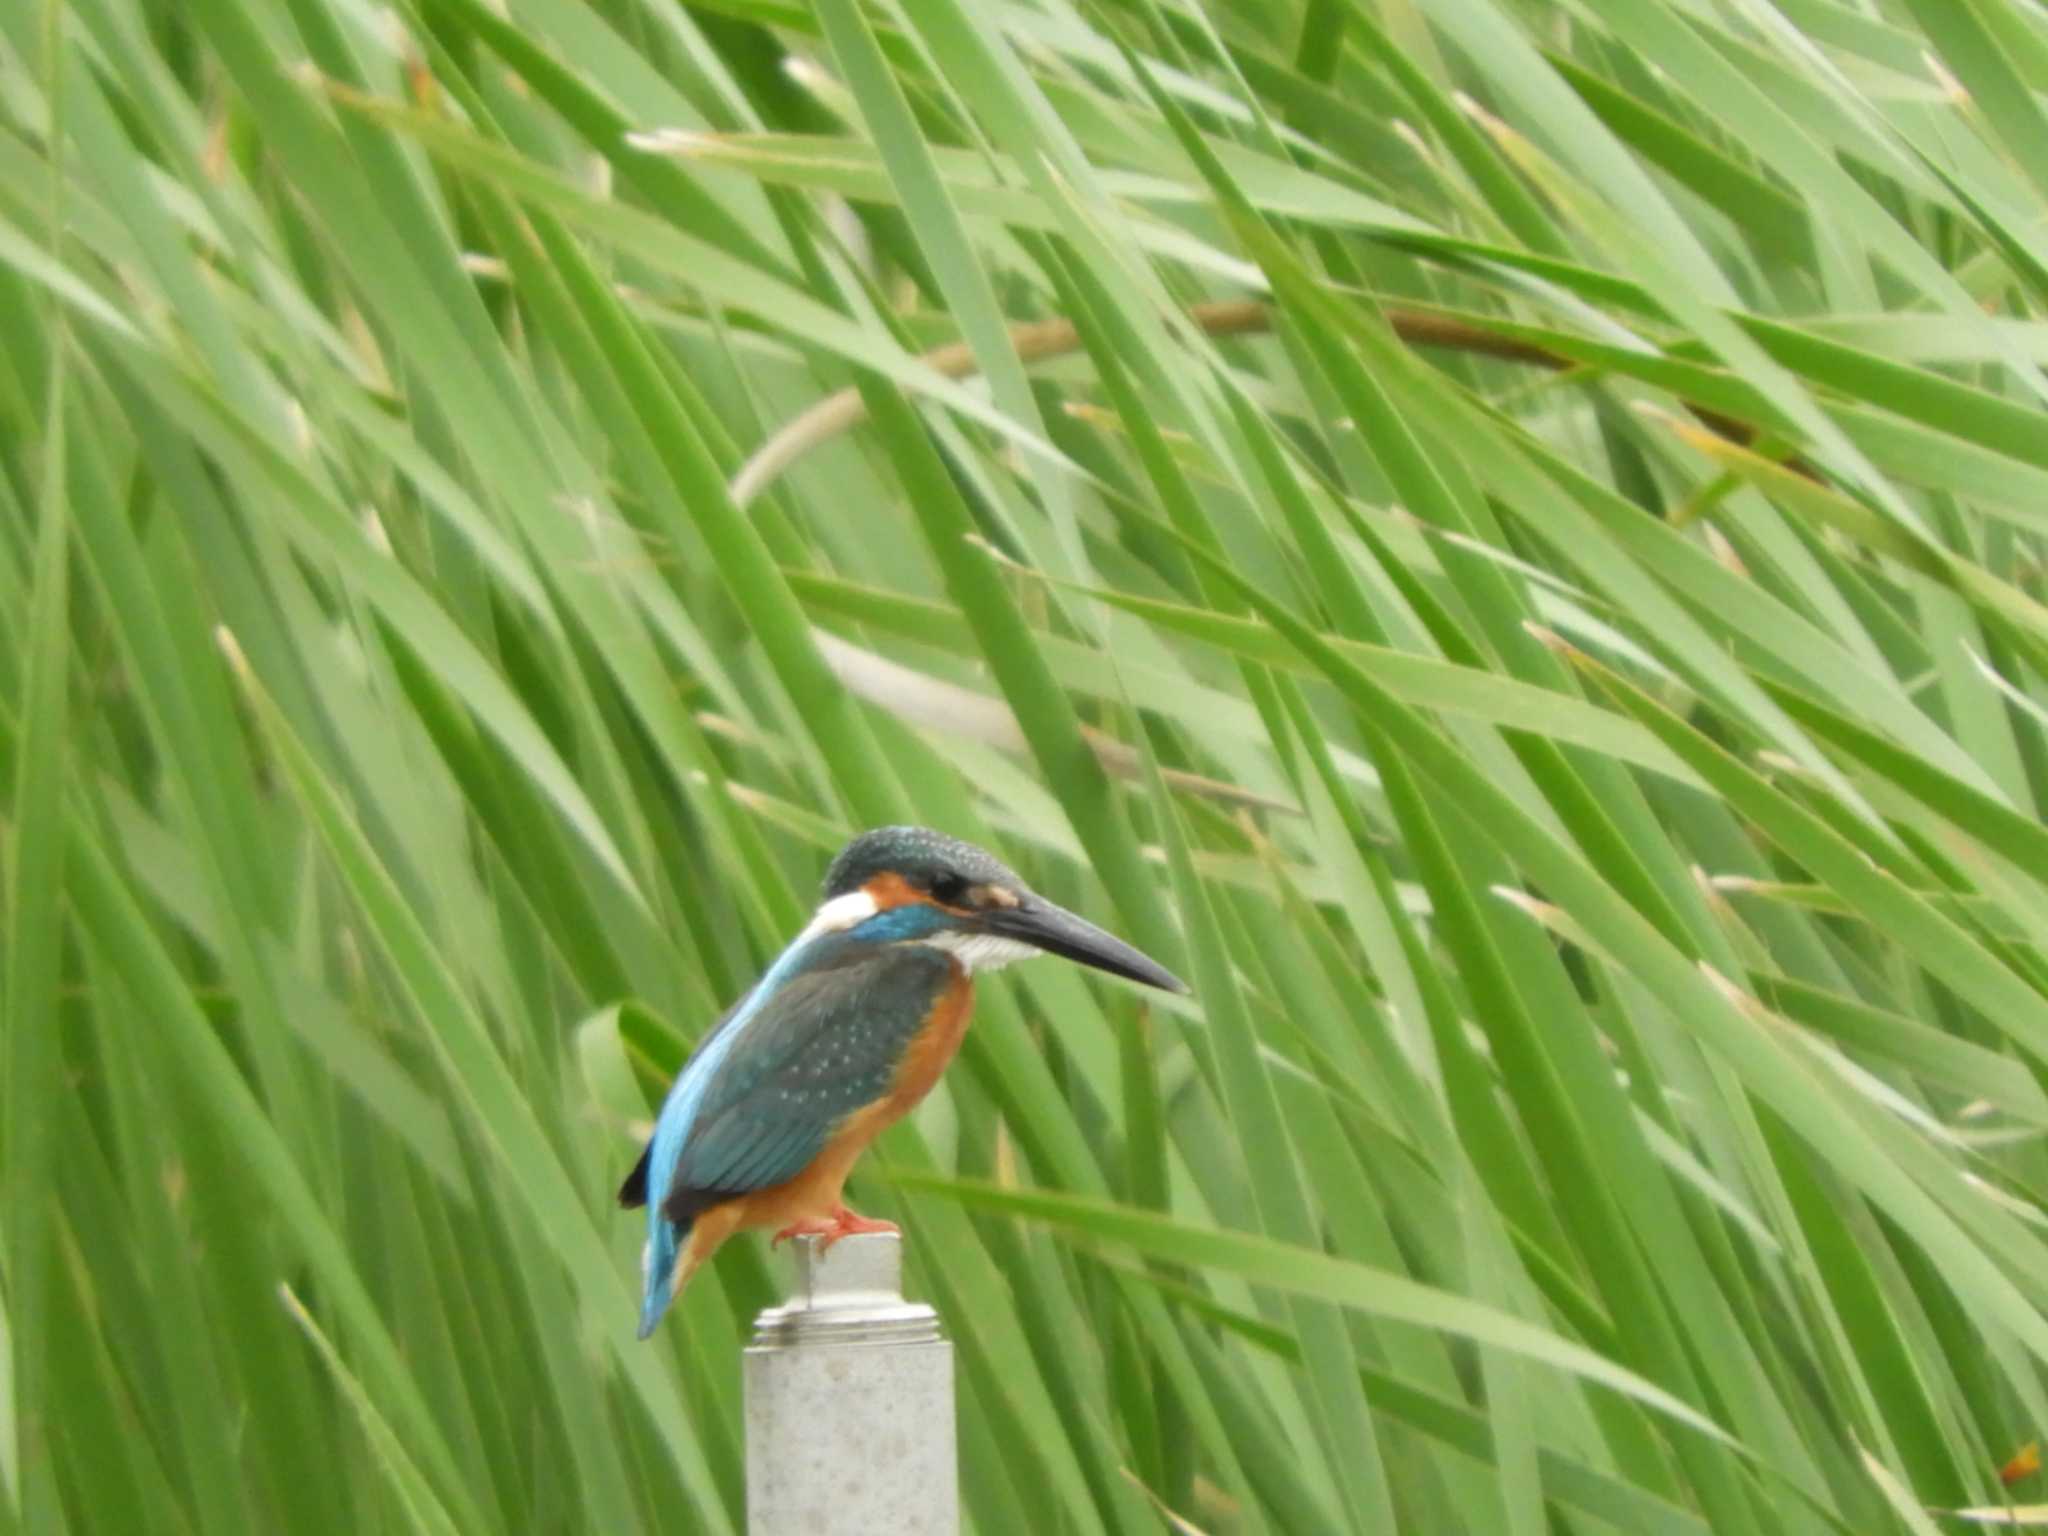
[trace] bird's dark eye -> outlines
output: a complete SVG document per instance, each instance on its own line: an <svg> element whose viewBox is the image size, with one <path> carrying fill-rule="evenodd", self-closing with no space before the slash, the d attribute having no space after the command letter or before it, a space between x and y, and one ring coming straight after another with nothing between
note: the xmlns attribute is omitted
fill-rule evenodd
<svg viewBox="0 0 2048 1536"><path fill-rule="evenodd" d="M930 881L929 890L934 901L947 906L962 907L969 905L968 894L968 882L958 873L945 872L934 875Z"/></svg>

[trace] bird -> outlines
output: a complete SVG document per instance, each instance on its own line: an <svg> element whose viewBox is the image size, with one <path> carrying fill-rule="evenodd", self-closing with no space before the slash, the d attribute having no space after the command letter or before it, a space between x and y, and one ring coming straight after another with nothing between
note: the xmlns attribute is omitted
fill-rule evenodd
<svg viewBox="0 0 2048 1536"><path fill-rule="evenodd" d="M639 1338L646 1339L692 1276L732 1234L744 1228L778 1227L775 1243L797 1236L818 1237L825 1247L852 1233L899 1230L846 1208L841 1194L850 1170L871 1141L928 1095L961 1044L973 1005L975 975L1039 954L1054 954L1169 993L1188 990L1178 978L1139 950L1033 892L1015 872L985 850L927 828L889 825L855 836L828 866L820 905L809 922L694 1049L666 1094L644 1151L617 1193L621 1206L648 1211Z"/></svg>

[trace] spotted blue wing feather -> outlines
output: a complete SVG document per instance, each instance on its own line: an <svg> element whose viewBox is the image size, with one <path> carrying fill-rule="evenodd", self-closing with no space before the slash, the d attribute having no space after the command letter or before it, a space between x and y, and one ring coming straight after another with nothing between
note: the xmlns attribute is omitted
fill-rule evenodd
<svg viewBox="0 0 2048 1536"><path fill-rule="evenodd" d="M747 1037L719 1069L678 1165L667 1202L767 1189L795 1177L820 1153L834 1125L887 1094L904 1053L951 979L951 966L944 953L912 945L796 976L750 1027Z"/></svg>
<svg viewBox="0 0 2048 1536"><path fill-rule="evenodd" d="M618 1204L627 1209L636 1209L648 1204L649 1184L653 1150L653 1143L651 1139L618 1190ZM752 1000L754 995L751 990L726 1010L701 1042L671 1088L664 1105L664 1113L668 1112L668 1102L675 1099L683 1076L687 1075L694 1061Z"/></svg>
<svg viewBox="0 0 2048 1536"><path fill-rule="evenodd" d="M689 1059L664 1104L635 1191L632 1177L621 1194L638 1193L649 1207L649 1234L640 1336L646 1337L670 1303L675 1266L690 1225L701 1212L723 1201L793 1179L820 1153L835 1124L886 1093L899 1061L951 977L951 963L943 952L917 945L863 939L824 939L783 958Z"/></svg>

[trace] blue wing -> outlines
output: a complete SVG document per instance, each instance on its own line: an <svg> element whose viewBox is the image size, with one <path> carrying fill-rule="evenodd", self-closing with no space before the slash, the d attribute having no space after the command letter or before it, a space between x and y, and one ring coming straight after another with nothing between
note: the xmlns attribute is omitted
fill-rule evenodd
<svg viewBox="0 0 2048 1536"><path fill-rule="evenodd" d="M947 955L925 946L842 941L824 947L784 980L780 963L698 1048L672 1086L645 1154L620 1198L649 1206L649 1242L640 1336L649 1333L671 1300L671 1278L684 1238L697 1215L714 1204L794 1179L822 1151L834 1128L848 1115L885 1095L906 1049L953 976Z"/></svg>

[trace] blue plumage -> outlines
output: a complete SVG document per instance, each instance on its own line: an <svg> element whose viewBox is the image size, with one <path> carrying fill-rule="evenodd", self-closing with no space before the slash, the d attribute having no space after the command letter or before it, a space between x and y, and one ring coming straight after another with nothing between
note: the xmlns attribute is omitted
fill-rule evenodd
<svg viewBox="0 0 2048 1536"><path fill-rule="evenodd" d="M810 925L695 1049L663 1102L650 1142L618 1193L623 1205L649 1208L640 1337L648 1337L691 1272L741 1225L775 1225L829 1244L854 1233L895 1229L846 1209L841 1193L846 1174L869 1141L928 1092L958 1046L973 1001L970 975L1036 952L1055 954L1149 986L1184 991L1172 974L1129 945L1029 890L1015 873L985 851L924 828L886 827L853 838L827 871L824 903Z"/></svg>
<svg viewBox="0 0 2048 1536"><path fill-rule="evenodd" d="M722 1201L795 1178L819 1154L837 1123L887 1093L897 1064L953 974L945 953L910 941L934 931L933 908L905 907L878 914L847 933L811 937L792 946L685 1064L661 1109L645 1160L644 1189L649 1224L640 1335L649 1335L673 1298L673 1277L690 1225L699 1212Z"/></svg>

